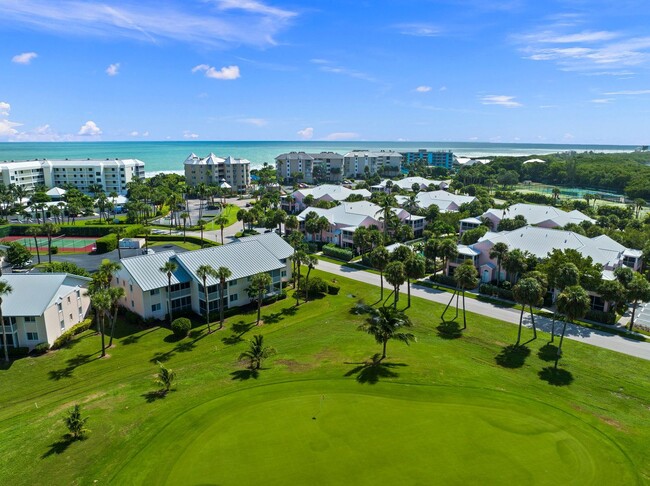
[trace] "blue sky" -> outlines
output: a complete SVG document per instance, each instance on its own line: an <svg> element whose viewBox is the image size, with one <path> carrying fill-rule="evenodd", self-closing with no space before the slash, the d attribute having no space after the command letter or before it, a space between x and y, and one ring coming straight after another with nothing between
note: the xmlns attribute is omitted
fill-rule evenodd
<svg viewBox="0 0 650 486"><path fill-rule="evenodd" d="M354 0L270 1L265 0L87 1L65 0L0 0L0 141L117 140L380 140L635 144L650 144L650 8L645 0L555 0L536 1L514 0L395 0L373 1Z"/></svg>

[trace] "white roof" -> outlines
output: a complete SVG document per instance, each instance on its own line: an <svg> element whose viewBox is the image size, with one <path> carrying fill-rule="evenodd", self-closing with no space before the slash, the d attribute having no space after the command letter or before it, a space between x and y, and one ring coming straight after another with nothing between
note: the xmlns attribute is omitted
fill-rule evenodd
<svg viewBox="0 0 650 486"><path fill-rule="evenodd" d="M468 246L459 244L458 247L458 253L463 255L472 256L472 257L480 254L481 253Z"/></svg>
<svg viewBox="0 0 650 486"><path fill-rule="evenodd" d="M529 225L512 231L495 233L491 232L486 233L476 244L489 240L493 245L499 242L505 242L509 248L516 248L529 252L539 258L544 258L554 249L564 250L571 249L579 251L583 256L592 258L594 262L611 267L616 265L628 249L604 234L594 238L589 238L573 232L561 230L542 228Z"/></svg>
<svg viewBox="0 0 650 486"><path fill-rule="evenodd" d="M532 158L534 159L529 159L523 162L523 164L536 163L546 163L546 161L536 158Z"/></svg>
<svg viewBox="0 0 650 486"><path fill-rule="evenodd" d="M359 201L357 202L344 202L333 208L325 209L310 207L302 211L298 216L298 220L304 220L309 212L314 212L320 216L324 216L329 220L331 224L347 226L359 226L369 218L373 220L371 224L378 224L382 214L382 210L380 206L368 201ZM392 208L392 211L402 220L408 218L409 213L403 209L397 208Z"/></svg>
<svg viewBox="0 0 650 486"><path fill-rule="evenodd" d="M466 223L477 224L481 225L483 223L479 218L473 217L469 217L467 218L462 219L458 222L462 223L464 222Z"/></svg>
<svg viewBox="0 0 650 486"><path fill-rule="evenodd" d="M425 209L434 204L438 206L441 211L455 210L455 208L449 208L453 204L459 207L463 204L472 202L477 199L473 196L459 195L442 190L437 191L423 192L419 192L416 198L418 206ZM400 204L404 204L407 198L404 196L397 196L396 199Z"/></svg>
<svg viewBox="0 0 650 486"><path fill-rule="evenodd" d="M487 164L491 162L491 160L489 159L475 159L467 157L455 157L455 162L459 164L459 165L470 166L477 164Z"/></svg>
<svg viewBox="0 0 650 486"><path fill-rule="evenodd" d="M510 206L507 210L497 209L488 209L482 216L492 215L500 220L507 218L511 219L519 215L523 216L528 224L532 225L536 225L547 221L551 221L562 227L570 223L574 223L578 224L583 221L595 222L596 221L581 212L576 210L569 212L550 206L520 203Z"/></svg>
<svg viewBox="0 0 650 486"><path fill-rule="evenodd" d="M292 194L300 194L305 197L311 194L315 200L319 200L328 195L333 201L343 201L353 194L358 194L365 198L371 197L371 193L367 189L353 190L341 185L328 184L324 184L311 188L306 188L297 190Z"/></svg>
<svg viewBox="0 0 650 486"><path fill-rule="evenodd" d="M219 157L212 153L207 156L202 158L193 153L192 153L184 160L184 165L213 165L224 164L228 165L243 164L250 164L250 161L246 159L240 159L229 156L225 158Z"/></svg>
<svg viewBox="0 0 650 486"><path fill-rule="evenodd" d="M122 259L120 262L125 270L127 270L132 277L142 289L144 291L165 287L169 284L167 274L160 271L161 267L170 260L174 260L176 256L175 252L171 251L165 251L152 254L142 255ZM179 265L178 265L171 278L171 285L190 282L190 277L186 271Z"/></svg>
<svg viewBox="0 0 650 486"><path fill-rule="evenodd" d="M349 157L397 157L402 158L402 154L398 152L393 151L375 150L354 150L345 154L344 157L348 158Z"/></svg>
<svg viewBox="0 0 650 486"><path fill-rule="evenodd" d="M319 159L342 159L343 155L333 152L307 153L303 151L298 152L294 152L284 153L279 155L274 159L279 160L310 160Z"/></svg>
<svg viewBox="0 0 650 486"><path fill-rule="evenodd" d="M61 188L57 187L52 187L54 188L49 189L45 194L51 197L60 197L66 194L67 191Z"/></svg>
<svg viewBox="0 0 650 486"><path fill-rule="evenodd" d="M74 275L42 273L30 273L28 274L5 274L1 278L9 283L14 290L3 298L2 307L3 316L41 316L45 310L73 291L87 287L91 279Z"/></svg>
<svg viewBox="0 0 650 486"><path fill-rule="evenodd" d="M433 185L438 186L445 181L428 179L421 177L406 177L406 178L399 180L392 181L393 185L409 191L412 189L413 184L417 184L421 186L430 187L428 186ZM378 187L385 188L388 181L388 179L381 181L379 184L372 187Z"/></svg>

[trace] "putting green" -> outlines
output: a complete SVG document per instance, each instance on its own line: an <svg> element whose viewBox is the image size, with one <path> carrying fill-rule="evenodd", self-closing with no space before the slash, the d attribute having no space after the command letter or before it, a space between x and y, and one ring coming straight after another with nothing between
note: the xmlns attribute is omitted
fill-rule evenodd
<svg viewBox="0 0 650 486"><path fill-rule="evenodd" d="M339 382L315 381L253 387L204 404L177 417L145 448L122 469L116 479L121 482L156 484L366 484L497 483L554 484L632 484L638 480L622 451L609 438L576 417L541 403L505 393L476 389L385 384L368 387Z"/></svg>

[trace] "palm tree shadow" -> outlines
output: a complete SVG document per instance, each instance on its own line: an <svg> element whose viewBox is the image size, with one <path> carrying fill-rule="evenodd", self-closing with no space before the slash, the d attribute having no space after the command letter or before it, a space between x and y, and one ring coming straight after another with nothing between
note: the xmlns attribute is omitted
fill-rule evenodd
<svg viewBox="0 0 650 486"><path fill-rule="evenodd" d="M294 306L290 307L283 308L281 311L281 314L287 316L293 316L297 313L298 309Z"/></svg>
<svg viewBox="0 0 650 486"><path fill-rule="evenodd" d="M500 353L495 358L496 363L500 366L513 369L522 367L525 363L526 358L530 355L531 352L529 348L523 345L509 345L504 347Z"/></svg>
<svg viewBox="0 0 650 486"><path fill-rule="evenodd" d="M572 373L567 370L559 368L555 368L551 366L549 366L542 369L538 374L541 380L545 381L551 385L558 386L567 386L571 384L574 380Z"/></svg>
<svg viewBox="0 0 650 486"><path fill-rule="evenodd" d="M94 355L90 354L80 354L66 360L67 366L64 368L53 370L48 371L48 378L51 380L58 381L65 378L71 378L75 369L78 367L88 363L99 358L98 356L92 360L90 358Z"/></svg>
<svg viewBox="0 0 650 486"><path fill-rule="evenodd" d="M555 361L557 354L558 347L552 344L548 343L546 345L542 346L539 350L537 354L538 358L543 361L550 362Z"/></svg>
<svg viewBox="0 0 650 486"><path fill-rule="evenodd" d="M154 390L156 391L152 391L142 394L141 396L145 399L147 403L152 403L158 400L163 399L167 396L167 392L164 390Z"/></svg>
<svg viewBox="0 0 650 486"><path fill-rule="evenodd" d="M376 384L381 379L392 378L396 378L400 375L391 369L398 367L409 366L403 363L388 363L383 361L379 353L377 353L368 361L361 363L344 374L347 377L356 375L356 381L363 384Z"/></svg>
<svg viewBox="0 0 650 486"><path fill-rule="evenodd" d="M444 321L436 328L438 336L443 339L450 340L457 339L463 336L462 330L459 324L455 321Z"/></svg>
<svg viewBox="0 0 650 486"><path fill-rule="evenodd" d="M245 381L251 379L259 379L259 370L255 369L245 368L247 369L237 370L230 373L232 380Z"/></svg>
<svg viewBox="0 0 650 486"><path fill-rule="evenodd" d="M152 363L160 362L162 363L168 361L173 355L177 354L173 351L162 352L158 351L153 356L149 361Z"/></svg>
<svg viewBox="0 0 650 486"><path fill-rule="evenodd" d="M222 338L222 342L227 345L233 345L243 341L242 336L251 329L255 326L255 323L245 323L244 321L240 321L231 326L233 333L229 336Z"/></svg>
<svg viewBox="0 0 650 486"><path fill-rule="evenodd" d="M64 453L68 448L68 447L76 440L69 435L67 433L63 438L51 444L49 449L40 457L44 459L53 455L59 455Z"/></svg>
<svg viewBox="0 0 650 486"><path fill-rule="evenodd" d="M274 324L279 322L284 319L283 314L282 312L276 312L274 313L269 314L265 315L262 315L262 319L265 324Z"/></svg>

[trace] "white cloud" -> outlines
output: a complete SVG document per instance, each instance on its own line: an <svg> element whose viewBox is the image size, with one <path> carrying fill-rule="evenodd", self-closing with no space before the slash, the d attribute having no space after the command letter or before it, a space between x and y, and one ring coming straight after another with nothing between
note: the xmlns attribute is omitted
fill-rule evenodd
<svg viewBox="0 0 650 486"><path fill-rule="evenodd" d="M139 132L137 131L132 131L130 134L130 136L135 137L139 136Z"/></svg>
<svg viewBox="0 0 650 486"><path fill-rule="evenodd" d="M120 67L120 63L114 63L109 65L105 71L108 76L114 76L118 74L119 72Z"/></svg>
<svg viewBox="0 0 650 486"><path fill-rule="evenodd" d="M102 130L98 127L94 121L89 120L83 125L80 128L78 135L83 136L97 136L102 134Z"/></svg>
<svg viewBox="0 0 650 486"><path fill-rule="evenodd" d="M13 56L12 61L14 63L27 65L25 64L30 64L32 60L39 56L34 52L26 52Z"/></svg>
<svg viewBox="0 0 650 486"><path fill-rule="evenodd" d="M608 92L604 93L604 95L611 96L626 96L645 95L650 94L650 89L644 89L642 90L624 90L620 91Z"/></svg>
<svg viewBox="0 0 650 486"><path fill-rule="evenodd" d="M331 133L324 138L324 140L331 141L348 140L355 139L359 138L359 134L355 132L335 132Z"/></svg>
<svg viewBox="0 0 650 486"><path fill-rule="evenodd" d="M8 116L11 109L11 105L9 103L5 102L0 102L0 115L7 116Z"/></svg>
<svg viewBox="0 0 650 486"><path fill-rule="evenodd" d="M176 2L176 6L168 2L131 2L119 4L115 2L82 2L78 0L6 0L0 2L0 18L4 23L71 36L122 38L130 38L153 43L170 40L196 45L221 46L243 45L267 46L276 44L275 36L287 28L296 16L296 12L266 5L263 1L245 0L212 0L212 6L197 7L185 2Z"/></svg>
<svg viewBox="0 0 650 486"><path fill-rule="evenodd" d="M222 67L222 68L218 70L214 67L212 67L206 64L201 64L192 68L192 73L203 72L206 77L214 79L227 80L234 80L240 78L240 71L238 66L234 65Z"/></svg>
<svg viewBox="0 0 650 486"><path fill-rule="evenodd" d="M441 86L439 89L439 91L443 92L447 90L448 88L445 86Z"/></svg>
<svg viewBox="0 0 650 486"><path fill-rule="evenodd" d="M22 125L19 123L13 122L6 119L0 119L0 138L7 138L12 137L19 132L14 128ZM9 103L2 101L0 104L0 116L7 117L10 115L11 106Z"/></svg>
<svg viewBox="0 0 650 486"><path fill-rule="evenodd" d="M249 124L254 126L261 127L268 125L268 121L264 119L260 118L243 118L238 120L239 122Z"/></svg>
<svg viewBox="0 0 650 486"><path fill-rule="evenodd" d="M311 139L313 138L314 130L312 127L307 127L303 129L298 131L297 133L302 139L307 140Z"/></svg>
<svg viewBox="0 0 650 486"><path fill-rule="evenodd" d="M191 132L187 130L183 132L183 138L186 139L191 139L189 140L198 139L199 137L199 135Z"/></svg>
<svg viewBox="0 0 650 486"><path fill-rule="evenodd" d="M343 75L359 79L362 79L374 83L380 82L375 78L363 72L358 71L339 66L333 62L328 60L322 59L311 59L311 63L319 65L319 70L324 72Z"/></svg>
<svg viewBox="0 0 650 486"><path fill-rule="evenodd" d="M415 91L422 93L425 93L431 91L432 88L429 86L423 85L416 87Z"/></svg>
<svg viewBox="0 0 650 486"><path fill-rule="evenodd" d="M514 102L515 96L497 95L486 95L481 98L481 103L485 105L496 105L503 106L509 108L521 107L523 105L515 100Z"/></svg>
<svg viewBox="0 0 650 486"><path fill-rule="evenodd" d="M591 103L600 104L607 104L612 102L614 100L611 98L599 98L597 99L593 99L590 101Z"/></svg>
<svg viewBox="0 0 650 486"><path fill-rule="evenodd" d="M423 23L419 23L404 23L395 25L394 28L400 33L404 35L414 36L419 37L436 37L441 35L442 31L439 26L433 24Z"/></svg>

